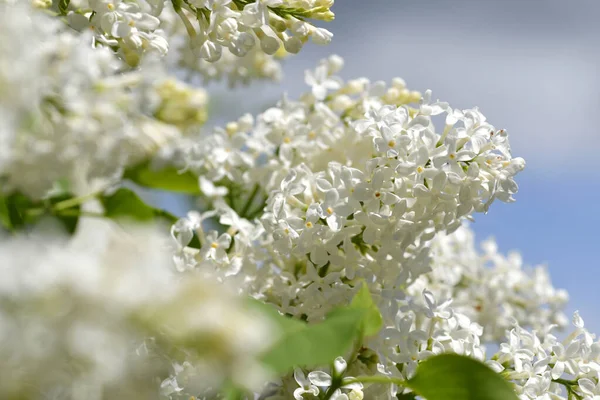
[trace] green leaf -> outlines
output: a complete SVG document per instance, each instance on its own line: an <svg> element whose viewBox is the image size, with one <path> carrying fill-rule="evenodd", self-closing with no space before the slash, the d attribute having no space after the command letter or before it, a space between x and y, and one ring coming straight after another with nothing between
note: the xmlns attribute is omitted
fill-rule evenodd
<svg viewBox="0 0 600 400"><path fill-rule="evenodd" d="M78 205L73 207L69 207L69 211L74 212L74 214L72 215L55 215L64 227L69 234L73 234L76 230L79 219L79 215L77 215L80 211L81 207ZM67 200L74 198L73 195L67 192L63 192L63 193L48 199L49 204L53 205L62 201Z"/></svg>
<svg viewBox="0 0 600 400"><path fill-rule="evenodd" d="M328 316L323 322L298 329L283 334L279 341L263 355L263 362L275 372L284 373L296 366L312 367L331 363L337 357L345 354L351 347L360 334L360 327L364 312L360 310L344 308Z"/></svg>
<svg viewBox="0 0 600 400"><path fill-rule="evenodd" d="M238 388L232 386L225 389L223 395L223 399L226 400L242 400L246 398L243 391Z"/></svg>
<svg viewBox="0 0 600 400"><path fill-rule="evenodd" d="M5 197L0 197L0 225L6 229L10 231L13 229L12 223L11 222L7 200Z"/></svg>
<svg viewBox="0 0 600 400"><path fill-rule="evenodd" d="M399 393L396 395L396 399L401 400L415 400L416 398L416 394L412 393Z"/></svg>
<svg viewBox="0 0 600 400"><path fill-rule="evenodd" d="M15 192L8 196L4 197L0 197L0 225L12 232L20 230L24 228L28 225L33 224L43 217L52 216L58 219L64 226L67 232L74 233L78 222L79 216L75 213L79 213L79 206L75 206L69 209L75 214L65 215L54 214L52 211L52 206L59 202L73 198L72 194L62 191L57 194L39 201L34 201L21 193Z"/></svg>
<svg viewBox="0 0 600 400"><path fill-rule="evenodd" d="M252 298L248 299L248 306L252 309L256 310L271 320L282 334L289 334L306 328L307 324L304 322L281 314L274 306Z"/></svg>
<svg viewBox="0 0 600 400"><path fill-rule="evenodd" d="M152 220L155 216L154 209L143 202L131 189L121 188L111 195L102 197L101 201L105 209L105 216L115 219L123 218L127 218L139 221L147 221Z"/></svg>
<svg viewBox="0 0 600 400"><path fill-rule="evenodd" d="M105 210L105 216L112 219L130 219L139 222L147 222L159 218L164 218L171 223L177 222L178 218L169 212L155 208L147 204L132 190L125 188L120 188L115 192L108 196L104 196L100 198Z"/></svg>
<svg viewBox="0 0 600 400"><path fill-rule="evenodd" d="M35 207L33 201L21 193L16 192L5 198L8 215L9 225L11 230L16 230L21 229L33 221L34 217L28 214L26 211Z"/></svg>
<svg viewBox="0 0 600 400"><path fill-rule="evenodd" d="M70 2L70 0L59 0L58 4L58 8L59 10L61 15L66 15L67 13Z"/></svg>
<svg viewBox="0 0 600 400"><path fill-rule="evenodd" d="M367 283L363 282L361 287L357 294L354 297L350 305L350 309L363 310L364 312L364 316L361 327L364 336L371 336L377 334L383 325L383 320L379 309L372 299Z"/></svg>
<svg viewBox="0 0 600 400"><path fill-rule="evenodd" d="M124 177L141 186L173 192L183 193L187 194L196 195L200 194L198 178L189 171L181 173L174 167L167 167L160 169L155 169L151 167L149 162L144 162L125 171Z"/></svg>
<svg viewBox="0 0 600 400"><path fill-rule="evenodd" d="M428 400L519 400L508 381L481 362L468 357L451 354L444 354L430 358L419 364L414 377L407 382L407 386L423 397Z"/></svg>

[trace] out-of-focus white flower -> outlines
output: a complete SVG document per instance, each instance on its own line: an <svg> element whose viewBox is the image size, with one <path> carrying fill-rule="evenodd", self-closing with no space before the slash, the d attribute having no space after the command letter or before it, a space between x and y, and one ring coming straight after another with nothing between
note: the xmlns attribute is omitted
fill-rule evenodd
<svg viewBox="0 0 600 400"><path fill-rule="evenodd" d="M530 327L539 331L554 324L561 328L567 325L567 319L562 311L568 299L567 292L553 288L546 267L540 266L533 268L524 267L522 259L518 253L512 252L507 256L500 254L494 239L489 239L482 243L482 251L476 251L474 233L467 226L463 226L450 235L439 234L432 240L431 253L432 258L431 272L421 276L410 286L408 292L415 297L425 288L440 297L452 299L452 307L482 325L484 329L483 338L487 341L499 341L512 326L515 319L523 327Z"/></svg>
<svg viewBox="0 0 600 400"><path fill-rule="evenodd" d="M0 54L0 113L3 117L0 127L0 174L4 192L17 190L35 198L41 198L59 180L68 180L75 192L85 192L94 181L109 182L120 174L124 168L152 154L161 146L178 137L180 132L201 124L205 118L206 95L201 89L193 90L166 76L163 68L148 59L143 73L139 71L120 73L120 63L107 48L90 48L85 37L64 29L59 23L22 3L13 5L2 2L0 6Z"/></svg>
<svg viewBox="0 0 600 400"><path fill-rule="evenodd" d="M274 333L268 321L251 309L229 287L197 274L183 277L173 271L166 239L152 230L118 230L109 223L96 222L86 227L86 221L82 221L83 227L72 240L59 239L54 235L37 234L35 239L23 237L2 242L0 246L0 268L3 278L0 285L0 356L3 360L0 370L0 397L36 398L42 394L55 392L78 393L75 398L113 398L127 392L131 398L154 398L158 392L157 377L167 379L162 385L163 393L168 385L175 391L187 390L192 393L220 385L227 379L253 388L262 383L261 368L255 358L272 340ZM169 379L172 366L185 362L196 374L186 383L180 370Z"/></svg>

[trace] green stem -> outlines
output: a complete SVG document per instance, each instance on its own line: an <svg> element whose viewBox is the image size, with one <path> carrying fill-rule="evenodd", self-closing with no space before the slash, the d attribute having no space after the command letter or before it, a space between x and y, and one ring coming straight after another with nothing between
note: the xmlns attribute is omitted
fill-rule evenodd
<svg viewBox="0 0 600 400"><path fill-rule="evenodd" d="M52 211L59 211L78 206L86 202L87 201L97 197L103 191L97 191L99 192L94 192L80 197L72 198L62 201L58 202L52 206Z"/></svg>
<svg viewBox="0 0 600 400"><path fill-rule="evenodd" d="M577 384L575 381L563 379L557 378L559 379L553 379L552 381L559 384L563 385L566 389L568 393L568 396L569 400L575 399L576 400L582 400L583 396L579 395L575 390L573 386Z"/></svg>
<svg viewBox="0 0 600 400"><path fill-rule="evenodd" d="M332 384L329 388L325 394L324 400L329 400L333 395L337 389L339 389L342 385L342 379L338 378L333 380Z"/></svg>
<svg viewBox="0 0 600 400"><path fill-rule="evenodd" d="M104 214L100 213L88 212L84 211L72 210L64 210L54 213L54 215L59 216L63 216L84 217L88 217L103 218L107 217Z"/></svg>

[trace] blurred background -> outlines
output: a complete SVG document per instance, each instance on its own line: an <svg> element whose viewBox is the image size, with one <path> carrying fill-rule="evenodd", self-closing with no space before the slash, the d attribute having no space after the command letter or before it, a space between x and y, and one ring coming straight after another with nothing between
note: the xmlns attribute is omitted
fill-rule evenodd
<svg viewBox="0 0 600 400"><path fill-rule="evenodd" d="M520 188L515 204L494 203L488 215L477 215L473 227L480 241L494 235L501 251L520 250L526 264L547 264L555 286L567 289L571 297L568 312L579 310L591 331L600 332L600 256L600 154L598 122L600 115L600 0L422 0L413 2L398 0L337 0L332 10L337 14L334 23L320 24L334 33L333 43L325 47L308 44L299 55L284 61L284 80L279 84L258 83L231 91L224 86L212 85L207 88L217 100L211 118L212 124L236 118L245 112L257 113L280 98L284 91L294 98L306 90L303 70L314 67L319 60L333 53L343 56L347 65L340 75L344 78L368 77L371 81L403 77L411 89L423 91L431 88L434 97L450 102L451 106L461 108L479 107L494 126L508 130L514 155L526 158L528 168L517 177ZM168 207L181 214L186 213L182 205L170 198Z"/></svg>

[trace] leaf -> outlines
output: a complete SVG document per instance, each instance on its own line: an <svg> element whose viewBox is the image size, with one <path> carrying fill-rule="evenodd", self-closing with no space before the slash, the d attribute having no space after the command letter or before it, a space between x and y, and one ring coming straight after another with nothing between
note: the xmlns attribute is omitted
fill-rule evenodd
<svg viewBox="0 0 600 400"><path fill-rule="evenodd" d="M112 219L131 219L140 222L147 222L159 217L165 218L171 223L177 222L178 218L169 212L155 208L147 204L132 190L125 188L120 188L115 192L108 196L104 196L100 198L105 210L105 216Z"/></svg>
<svg viewBox="0 0 600 400"><path fill-rule="evenodd" d="M519 400L508 381L481 362L468 357L451 354L444 354L427 359L419 364L414 377L407 382L409 388L428 400L470 400L474 399L481 400Z"/></svg>
<svg viewBox="0 0 600 400"><path fill-rule="evenodd" d="M5 203L8 213L9 229L14 231L15 230L21 229L33 221L33 217L29 215L26 211L35 207L33 201L26 196L18 192L16 192L5 198Z"/></svg>
<svg viewBox="0 0 600 400"><path fill-rule="evenodd" d="M67 15L68 8L70 3L70 0L59 0L58 4L58 8L60 12L61 15Z"/></svg>
<svg viewBox="0 0 600 400"><path fill-rule="evenodd" d="M331 363L337 357L346 353L360 335L360 325L362 321L364 312L360 310L344 308L328 316L323 322L312 325L307 325L303 328L286 333L276 343L263 357L263 362L275 372L286 372L297 366L312 367Z"/></svg>
<svg viewBox="0 0 600 400"><path fill-rule="evenodd" d="M75 215L59 215L61 214L55 215L59 220L69 234L73 234L76 230L79 219L79 215L76 214L80 212L81 207L78 205L70 208L69 207L69 211L75 211ZM47 200L52 205L53 205L62 201L72 199L73 195L67 192L64 192Z"/></svg>
<svg viewBox="0 0 600 400"><path fill-rule="evenodd" d="M9 231L13 229L12 223L11 222L7 200L5 197L0 197L0 225Z"/></svg>
<svg viewBox="0 0 600 400"><path fill-rule="evenodd" d="M364 315L361 328L364 336L372 336L378 333L384 323L379 309L372 299L367 283L363 282L361 287L353 299L350 305L350 309L364 310Z"/></svg>
<svg viewBox="0 0 600 400"><path fill-rule="evenodd" d="M43 217L52 216L58 219L64 226L67 232L71 234L75 231L78 221L79 215L61 215L53 214L51 207L56 203L73 198L72 194L65 192L60 192L59 194L46 198L41 201L34 201L19 192L15 192L6 197L0 197L0 225L10 231L17 231L26 227L27 225L35 223ZM79 212L79 206L71 207L70 211Z"/></svg>
<svg viewBox="0 0 600 400"><path fill-rule="evenodd" d="M105 209L105 215L110 218L129 218L138 221L148 221L153 219L155 215L153 208L144 203L132 190L124 188L119 188L116 192L109 196L102 196L101 201Z"/></svg>
<svg viewBox="0 0 600 400"><path fill-rule="evenodd" d="M413 393L399 393L396 395L396 399L401 400L414 400L416 399L416 395Z"/></svg>
<svg viewBox="0 0 600 400"><path fill-rule="evenodd" d="M308 326L305 322L283 315L273 306L252 298L248 299L248 306L253 309L256 310L271 320L278 328L282 334L289 334L306 328Z"/></svg>
<svg viewBox="0 0 600 400"><path fill-rule="evenodd" d="M167 167L160 169L155 169L151 167L150 163L146 161L131 168L125 171L124 177L141 186L168 191L196 195L200 194L198 177L188 171L181 173L174 167Z"/></svg>
<svg viewBox="0 0 600 400"><path fill-rule="evenodd" d="M232 386L224 389L223 398L225 400L241 400L245 399L245 397L243 391L238 388Z"/></svg>

